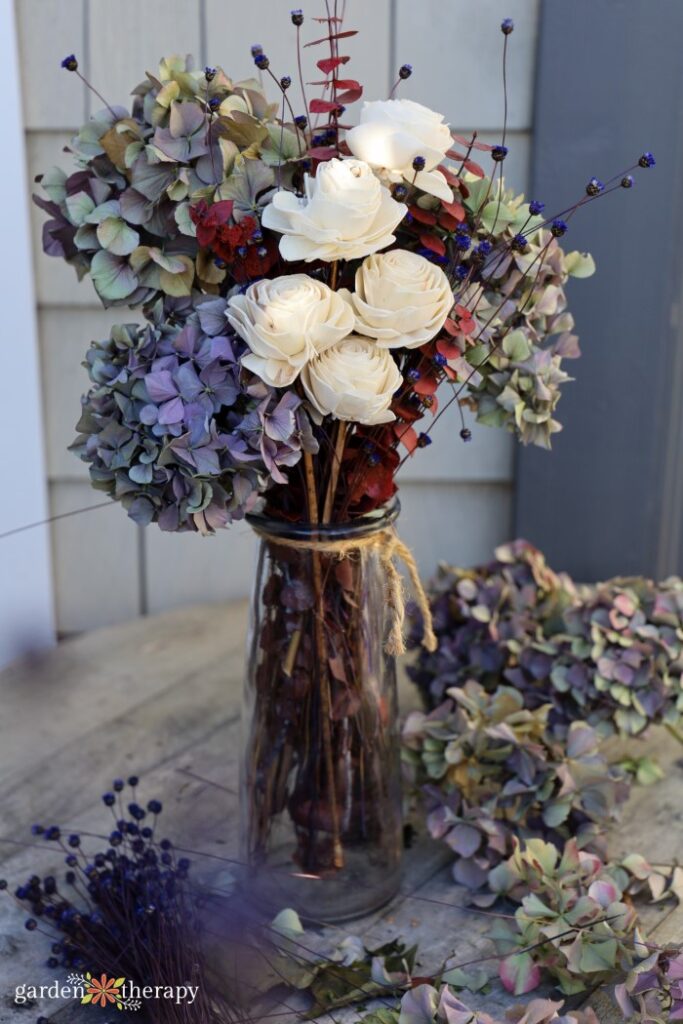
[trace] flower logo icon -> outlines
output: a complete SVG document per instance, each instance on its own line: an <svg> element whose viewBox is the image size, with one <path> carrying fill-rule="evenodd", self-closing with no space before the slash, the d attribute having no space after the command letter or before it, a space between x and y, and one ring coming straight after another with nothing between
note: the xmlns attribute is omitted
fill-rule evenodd
<svg viewBox="0 0 683 1024"><path fill-rule="evenodd" d="M142 1004L139 998L136 998L125 990L125 986L129 984L124 977L110 979L106 973L102 973L98 980L89 970L84 974L77 973L68 975L67 981L71 984L79 987L79 996L81 1005L91 1005L105 1008L114 1004L118 1010L135 1011L140 1009Z"/></svg>
<svg viewBox="0 0 683 1024"><path fill-rule="evenodd" d="M99 1005L104 1008L109 1004L115 1004L121 1009L121 987L125 981L124 977L116 979L109 978L103 973L99 979L93 978L88 971L86 975L88 986L85 994L81 1000L81 1004L88 1004Z"/></svg>

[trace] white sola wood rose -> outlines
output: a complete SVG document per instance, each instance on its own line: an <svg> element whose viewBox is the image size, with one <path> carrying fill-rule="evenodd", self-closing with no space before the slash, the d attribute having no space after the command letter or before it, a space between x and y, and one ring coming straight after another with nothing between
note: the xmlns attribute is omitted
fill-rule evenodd
<svg viewBox="0 0 683 1024"><path fill-rule="evenodd" d="M406 207L393 199L388 189L380 183L370 167L361 160L341 160L335 158L318 166L315 178L305 175L305 196L299 197L287 190L278 191L264 210L261 220L264 226L282 234L279 245L281 256L289 261L356 259L385 248L395 241L394 230L406 212Z"/></svg>
<svg viewBox="0 0 683 1024"><path fill-rule="evenodd" d="M379 346L389 348L415 348L433 339L442 328L454 303L452 288L443 270L420 255L406 250L397 249L383 254L374 254L366 259L356 273L354 294L344 289L340 293L354 310L356 332L375 338Z"/></svg>
<svg viewBox="0 0 683 1024"><path fill-rule="evenodd" d="M333 415L336 419L371 425L388 422L396 418L389 408L394 394L403 380L391 353L365 338L350 335L307 364L302 373L301 378L306 395L313 407L322 415Z"/></svg>
<svg viewBox="0 0 683 1024"><path fill-rule="evenodd" d="M232 296L228 303L227 317L231 325L249 346L250 352L242 356L241 363L272 387L287 387L297 378L306 362L346 336L353 330L354 319L353 312L341 296L326 285L303 273L271 279L264 279L251 285L245 293Z"/></svg>
<svg viewBox="0 0 683 1024"><path fill-rule="evenodd" d="M452 145L451 129L444 121L443 116L416 102L406 99L391 99L383 101L368 101L363 104L360 116L360 123L346 134L346 141L352 153L392 181L404 180L415 185L425 192L448 202L453 200L453 193L443 174L436 168ZM412 163L417 156L425 160L424 169L416 173Z"/></svg>

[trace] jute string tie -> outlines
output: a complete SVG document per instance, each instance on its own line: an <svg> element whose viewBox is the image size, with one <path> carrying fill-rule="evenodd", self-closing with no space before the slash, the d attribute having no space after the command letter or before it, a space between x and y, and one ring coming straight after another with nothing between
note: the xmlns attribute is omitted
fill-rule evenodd
<svg viewBox="0 0 683 1024"><path fill-rule="evenodd" d="M390 527L364 537L339 540L282 538L255 527L257 533L278 545L302 551L308 550L322 554L336 555L340 561L359 551L377 551L385 575L387 604L390 612L390 628L385 644L386 653L393 656L403 654L406 649L404 639L405 602L402 578L395 561L400 560L408 571L415 599L422 615L422 644L430 653L437 649L437 640L433 628L433 622L427 596L421 582L414 556L409 548L398 536L394 528Z"/></svg>

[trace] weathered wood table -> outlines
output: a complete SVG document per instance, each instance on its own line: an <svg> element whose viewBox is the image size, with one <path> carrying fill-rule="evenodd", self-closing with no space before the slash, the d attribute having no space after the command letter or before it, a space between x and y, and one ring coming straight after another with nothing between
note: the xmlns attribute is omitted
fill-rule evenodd
<svg viewBox="0 0 683 1024"><path fill-rule="evenodd" d="M18 663L0 675L0 874L14 887L29 874L63 870L62 853L30 836L31 823L38 822L97 833L103 830L101 795L115 777L135 773L142 777L144 799L157 797L164 802L164 832L178 844L229 859L237 857L237 775L239 715L247 609L244 602L180 610L79 636L39 659ZM466 892L452 882L446 849L422 836L407 853L403 892L381 911L315 938L332 945L344 932L364 936L372 947L397 936L419 944L420 974L437 968L450 953L464 961L495 954L487 935L491 919L464 909ZM680 746L661 734L656 740L657 754L667 770L666 779L653 788L635 790L627 807L622 828L613 836L612 853L638 851L656 863L673 862L680 856L683 833L683 773ZM16 985L48 985L56 973L44 965L49 940L24 930L25 913L4 893L0 896L0 992L0 1024L34 1021L39 1014L58 1022L93 1020L92 1010L58 1000L18 1007L13 1003ZM643 911L644 930L658 942L683 942L683 912L667 902ZM471 1005L484 1005L494 1014L515 1002L496 984L487 996L467 998ZM622 1019L600 993L589 1000L605 1024ZM293 1020L295 1000L288 998L280 1016L268 1016L274 1024ZM403 679L400 693L404 711L417 703L410 686ZM357 1020L356 1013L349 1010L333 1015L338 1022Z"/></svg>

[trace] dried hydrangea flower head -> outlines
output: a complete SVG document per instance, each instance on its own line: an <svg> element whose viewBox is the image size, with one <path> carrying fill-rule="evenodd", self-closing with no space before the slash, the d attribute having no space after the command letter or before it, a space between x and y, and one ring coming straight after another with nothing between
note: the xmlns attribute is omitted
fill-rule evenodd
<svg viewBox="0 0 683 1024"><path fill-rule="evenodd" d="M683 583L674 577L657 584L642 578L616 579L593 586L577 586L564 574L556 574L547 565L541 553L524 541L497 548L494 562L469 570L442 566L432 585L431 607L440 648L432 655L422 651L408 671L429 707L436 706L450 688L476 678L490 690L504 682L514 686L532 709L542 702L552 704L554 727L561 731L580 714L602 734L639 735L652 723L662 723L677 732L683 712Z"/></svg>
<svg viewBox="0 0 683 1024"><path fill-rule="evenodd" d="M587 723L574 720L565 737L555 736L549 721L552 709L550 703L527 709L522 695L510 687L499 686L491 693L472 680L461 687L450 687L447 700L428 714L413 712L407 718L404 730L404 761L409 782L423 791L429 834L445 840L456 855L454 880L475 890L487 884L489 869L510 853L516 834L537 835L561 845L570 835L578 835L584 844L595 841L617 811L628 790L598 750L599 737Z"/></svg>
<svg viewBox="0 0 683 1024"><path fill-rule="evenodd" d="M304 447L313 452L316 447L300 398L290 393L280 395L255 377L245 382L239 359L244 343L227 335L226 300L208 297L178 325L167 320L114 327L108 340L92 345L85 363L94 385L83 400L83 410L73 450L89 463L94 486L121 500L129 515L138 523L157 522L163 530L210 533L253 510L270 481L284 482L284 470L298 461Z"/></svg>

